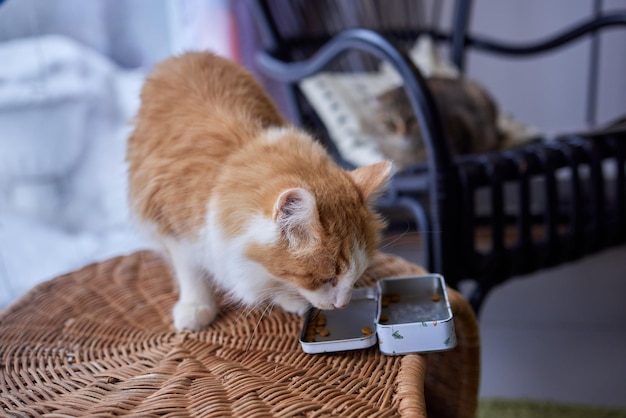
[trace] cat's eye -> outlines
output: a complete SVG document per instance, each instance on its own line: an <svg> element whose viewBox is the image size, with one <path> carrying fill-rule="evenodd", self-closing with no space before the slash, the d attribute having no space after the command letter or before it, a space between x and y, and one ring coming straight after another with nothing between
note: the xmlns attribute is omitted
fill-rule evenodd
<svg viewBox="0 0 626 418"><path fill-rule="evenodd" d="M338 281L337 277L331 277L333 278L328 278L323 281L325 285L326 284L331 284L334 288L337 285Z"/></svg>
<svg viewBox="0 0 626 418"><path fill-rule="evenodd" d="M412 132L419 129L419 125L418 122L415 118L411 118L406 121L406 129L408 132Z"/></svg>
<svg viewBox="0 0 626 418"><path fill-rule="evenodd" d="M386 119L384 122L385 126L387 130L394 133L398 130L398 126L396 122L394 120L390 119Z"/></svg>

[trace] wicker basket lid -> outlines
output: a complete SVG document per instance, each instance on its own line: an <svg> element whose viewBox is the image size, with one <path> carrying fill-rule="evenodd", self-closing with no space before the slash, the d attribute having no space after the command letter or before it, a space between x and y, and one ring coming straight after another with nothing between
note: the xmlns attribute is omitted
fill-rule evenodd
<svg viewBox="0 0 626 418"><path fill-rule="evenodd" d="M171 309L177 297L168 270L155 253L139 252L105 261L39 285L0 315L0 407L11 416L46 416L55 417L129 415L136 416L239 416L243 417L306 416L376 417L381 416L424 416L423 382L425 359L419 355L388 357L380 354L376 348L324 355L307 355L300 349L297 337L302 319L277 309L270 311L226 309L208 329L202 332L177 332L172 326ZM420 268L391 255L378 254L359 285L371 285L376 278L424 272Z"/></svg>

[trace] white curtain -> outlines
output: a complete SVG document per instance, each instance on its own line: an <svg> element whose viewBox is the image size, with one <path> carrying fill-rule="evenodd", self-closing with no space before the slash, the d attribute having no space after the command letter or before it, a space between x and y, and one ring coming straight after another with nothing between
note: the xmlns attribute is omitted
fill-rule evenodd
<svg viewBox="0 0 626 418"><path fill-rule="evenodd" d="M132 118L139 104L138 95L145 73L158 61L173 53L191 49L210 49L227 57L233 53L227 0L6 0L0 4L0 150L0 309L37 283L94 261L140 248L145 245L130 226L126 204L125 146Z"/></svg>

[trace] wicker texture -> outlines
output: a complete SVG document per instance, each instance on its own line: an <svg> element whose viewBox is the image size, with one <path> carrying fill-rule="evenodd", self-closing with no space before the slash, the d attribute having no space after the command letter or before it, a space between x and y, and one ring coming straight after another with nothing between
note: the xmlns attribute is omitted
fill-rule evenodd
<svg viewBox="0 0 626 418"><path fill-rule="evenodd" d="M459 346L450 352L426 355L384 356L374 347L364 350L322 355L309 355L302 352L297 339L302 319L277 309L267 312L229 308L203 333L177 332L173 329L170 312L177 296L168 270L157 256L148 251L105 261L39 285L0 315L0 415L61 417L122 415L146 417L156 416L257 417L286 416L325 416L360 417L425 416L427 403L429 416L456 417L474 417L477 402L479 346L476 320L466 301L456 292L450 291ZM422 272L420 268L394 256L379 253L359 285L371 285L376 278Z"/></svg>

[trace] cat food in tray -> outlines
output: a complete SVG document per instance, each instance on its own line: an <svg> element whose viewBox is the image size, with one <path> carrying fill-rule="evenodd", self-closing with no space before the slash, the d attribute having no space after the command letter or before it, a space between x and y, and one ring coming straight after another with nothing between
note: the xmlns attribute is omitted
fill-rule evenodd
<svg viewBox="0 0 626 418"><path fill-rule="evenodd" d="M310 309L306 316L300 338L303 350L308 353L318 353L350 350L370 347L376 343L376 331L375 314L377 307L377 294L374 288L358 288L353 290L351 301L347 307L341 310L326 310Z"/></svg>
<svg viewBox="0 0 626 418"><path fill-rule="evenodd" d="M378 281L379 300L377 322L377 329L379 348L385 354L401 354L415 352L441 351L451 349L456 346L456 338L454 328L453 318L443 277L439 275L434 274L422 276L391 278Z"/></svg>
<svg viewBox="0 0 626 418"><path fill-rule="evenodd" d="M378 281L378 288L360 288L354 289L351 303L343 310L322 311L315 309L310 310L305 319L300 338L302 349L308 353L322 353L367 348L378 342L380 351L389 355L419 352L442 351L454 348L456 344L453 318L443 277L435 274L428 275L388 278Z"/></svg>

